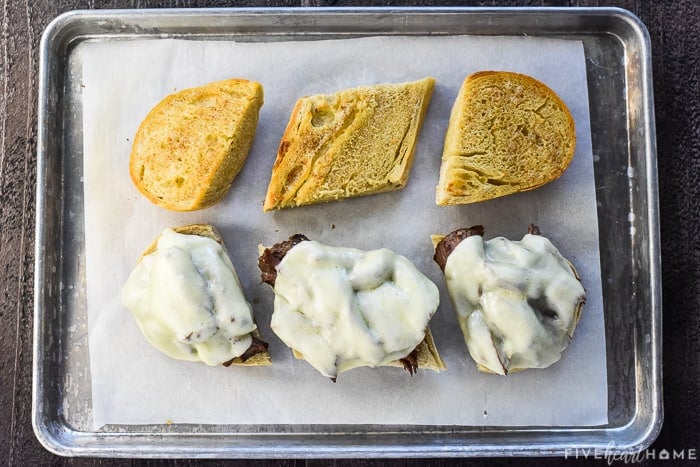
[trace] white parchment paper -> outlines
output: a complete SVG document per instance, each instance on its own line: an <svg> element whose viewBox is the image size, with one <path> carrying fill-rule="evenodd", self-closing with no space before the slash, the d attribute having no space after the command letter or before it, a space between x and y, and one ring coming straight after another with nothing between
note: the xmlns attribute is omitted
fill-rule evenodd
<svg viewBox="0 0 700 467"><path fill-rule="evenodd" d="M581 42L540 39L454 36L450 37L390 37L300 42L237 43L176 40L134 40L80 43L83 65L86 268L94 428L109 424L183 423L242 424L323 424L574 425L594 425L607 423L606 360L596 210L584 53ZM257 245L278 242L296 231L328 244L366 248L387 247L408 257L441 288L441 305L430 326L448 369L445 373L419 371L415 377L398 368L358 369L341 375L335 385L304 362L295 359L269 329L273 294L258 278ZM476 224L485 224L488 238L499 235L519 239L533 221L578 268L589 296L575 338L560 362L545 370L534 370L502 377L478 372L468 354L438 267L433 263L430 235ZM413 80L430 75L438 80L419 141L408 187L393 193L263 214L262 205L277 148L296 98L360 85ZM263 335L269 342L274 364L267 368L213 367L167 358L145 341L130 314L120 304L120 291L141 252L168 226L210 222L221 230ZM444 135L452 104L464 77L483 68L524 72L550 85L572 109L578 140L574 162L560 179L534 191L467 206L437 207L434 201ZM158 101L173 91L233 76L261 81L266 98L249 158L225 200L211 209L190 213L173 213L157 207L139 195L127 173L131 141L141 120Z"/></svg>

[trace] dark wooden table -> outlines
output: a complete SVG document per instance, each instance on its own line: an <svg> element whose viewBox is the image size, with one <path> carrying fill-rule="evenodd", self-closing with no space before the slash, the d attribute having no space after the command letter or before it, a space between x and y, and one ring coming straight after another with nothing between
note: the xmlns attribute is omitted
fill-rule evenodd
<svg viewBox="0 0 700 467"><path fill-rule="evenodd" d="M652 43L654 92L656 114L661 216L663 296L663 356L665 421L660 435L652 447L659 454L662 449L681 451L700 460L700 433L698 419L700 370L698 350L700 341L700 58L700 4L697 0L648 2L640 0L607 1L575 0L562 2L531 1L431 2L355 2L364 5L455 5L486 6L518 5L525 6L621 6L639 16L649 29ZM0 112L2 119L0 130L0 263L2 291L0 299L0 460L12 465L132 463L127 461L58 458L44 449L35 438L31 426L31 393L34 233L37 121L37 98L39 43L43 29L56 15L72 9L107 8L234 6L314 6L349 5L353 3L317 0L247 1L164 0L151 2L139 0L4 0L0 11L2 38L0 65ZM238 465L409 465L416 461L301 461L279 461L233 462ZM487 464L510 465L516 463L560 465L562 459L489 459ZM456 461L430 460L429 465L452 465Z"/></svg>

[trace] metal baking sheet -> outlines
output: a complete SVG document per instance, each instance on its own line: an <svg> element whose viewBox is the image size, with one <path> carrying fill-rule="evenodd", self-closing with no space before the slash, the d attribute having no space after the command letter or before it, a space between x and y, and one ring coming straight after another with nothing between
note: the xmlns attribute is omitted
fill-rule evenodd
<svg viewBox="0 0 700 467"><path fill-rule="evenodd" d="M56 19L45 31L41 49L35 285L35 321L33 423L38 438L49 450L64 455L158 457L404 457L502 455L571 455L576 448L598 449L603 452L626 453L643 449L653 441L661 427L661 314L656 161L649 39L643 24L627 11L616 9L391 9L232 9L71 12ZM273 426L198 425L108 426L98 431L92 430L85 288L66 284L85 284L82 166L81 62L74 46L86 40L112 41L127 38L175 38L264 41L342 38L383 35L437 35L533 36L582 40L586 57L600 242L608 363L608 424L596 427L532 427L283 425Z"/></svg>

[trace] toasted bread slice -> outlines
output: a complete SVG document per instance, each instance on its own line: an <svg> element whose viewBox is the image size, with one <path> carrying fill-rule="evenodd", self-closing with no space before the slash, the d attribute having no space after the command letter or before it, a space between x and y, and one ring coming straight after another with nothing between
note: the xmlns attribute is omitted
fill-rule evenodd
<svg viewBox="0 0 700 467"><path fill-rule="evenodd" d="M226 247L219 232L214 226L205 224L195 224L178 227L174 227L173 230L178 233L188 235L194 235L211 238L221 245L224 251L228 254ZM240 357L236 357L225 365L248 366L267 366L272 364L272 360L269 351L265 349L244 360ZM152 253L157 249L158 240L156 239L144 252L140 258ZM262 342L262 337L257 328L250 334L258 340Z"/></svg>
<svg viewBox="0 0 700 467"><path fill-rule="evenodd" d="M318 95L302 98L297 101L279 147L264 205L264 211L366 195L400 189L406 185L414 156L416 142L432 93L435 81L432 77L417 81L397 84L382 84L349 89L328 95Z"/></svg>
<svg viewBox="0 0 700 467"><path fill-rule="evenodd" d="M537 188L559 177L569 165L574 154L576 140L574 121L569 110L562 100L546 85L528 76L511 72L483 71L470 75L465 79L453 107L445 139L439 181L436 192L436 204L444 205L473 203Z"/></svg>
<svg viewBox="0 0 700 467"><path fill-rule="evenodd" d="M263 103L263 90L260 83L241 79L231 79L180 91L165 98L152 109L140 125L135 137L130 158L130 174L133 182L140 192L154 203L164 208L177 211L190 211L206 208L220 201L228 191L234 179L243 166L251 146L257 125L259 110Z"/></svg>

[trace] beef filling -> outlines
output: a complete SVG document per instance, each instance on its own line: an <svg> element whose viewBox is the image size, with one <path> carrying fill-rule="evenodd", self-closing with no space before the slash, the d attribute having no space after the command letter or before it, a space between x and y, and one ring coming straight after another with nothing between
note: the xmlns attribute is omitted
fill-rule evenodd
<svg viewBox="0 0 700 467"><path fill-rule="evenodd" d="M478 235L483 237L484 233L484 227L480 225L476 225L468 228L461 228L454 231L445 236L437 245L435 249L434 260L444 272L447 259L452 252L461 241L473 235Z"/></svg>
<svg viewBox="0 0 700 467"><path fill-rule="evenodd" d="M277 274L276 266L280 263L290 249L303 241L308 241L308 238L301 234L293 234L289 239L275 244L271 247L265 249L259 259L258 265L261 272L261 281L274 287Z"/></svg>
<svg viewBox="0 0 700 467"><path fill-rule="evenodd" d="M537 226L532 223L531 222L528 226L528 234L537 235L541 235L541 233L538 226Z"/></svg>
<svg viewBox="0 0 700 467"><path fill-rule="evenodd" d="M403 358L399 360L402 364L404 369L408 371L412 376L417 372L418 368L418 364L417 360L418 356L417 347L410 354Z"/></svg>
<svg viewBox="0 0 700 467"><path fill-rule="evenodd" d="M265 342L253 336L251 344L247 350L239 357L241 362L244 362L256 355L265 351L268 347L268 343ZM235 358L222 364L226 367L230 366L234 362Z"/></svg>
<svg viewBox="0 0 700 467"><path fill-rule="evenodd" d="M458 244L466 238L473 235L478 235L483 237L484 233L484 227L480 225L476 225L468 228L461 228L454 231L445 236L437 245L435 249L435 253L433 258L440 267L443 272L444 271L447 259ZM528 233L534 235L541 235L540 228L532 223L528 224Z"/></svg>

